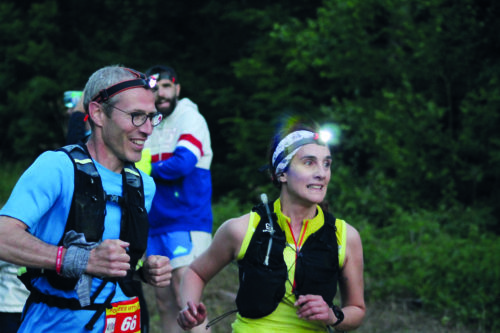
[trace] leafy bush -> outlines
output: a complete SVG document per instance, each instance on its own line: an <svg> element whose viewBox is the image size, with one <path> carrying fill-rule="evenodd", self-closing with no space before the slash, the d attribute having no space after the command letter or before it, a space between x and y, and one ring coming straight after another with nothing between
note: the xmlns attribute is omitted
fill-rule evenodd
<svg viewBox="0 0 500 333"><path fill-rule="evenodd" d="M217 202L213 202L212 206L213 220L213 233L219 228L222 223L231 218L237 217L245 214L249 212L252 206L249 204L241 204L239 200L231 196L227 196L220 198Z"/></svg>
<svg viewBox="0 0 500 333"><path fill-rule="evenodd" d="M389 298L407 300L423 305L425 309L438 315L445 321L450 318L466 323L479 326L489 331L500 328L500 307L497 302L500 297L500 244L498 236L482 232L479 219L485 215L479 211L475 220L470 212L462 214L462 218L453 212L420 210L412 212L397 211L387 227L376 228L364 222L359 229L363 238L366 270L366 290L368 299L385 299ZM442 225L452 216L454 225L460 225L467 230L467 235L463 235L463 230L458 230L457 234Z"/></svg>
<svg viewBox="0 0 500 333"><path fill-rule="evenodd" d="M15 163L4 163L0 168L0 174L2 175L0 178L0 207L2 207L9 197L11 192L20 176L24 171L27 166L27 162L19 162Z"/></svg>

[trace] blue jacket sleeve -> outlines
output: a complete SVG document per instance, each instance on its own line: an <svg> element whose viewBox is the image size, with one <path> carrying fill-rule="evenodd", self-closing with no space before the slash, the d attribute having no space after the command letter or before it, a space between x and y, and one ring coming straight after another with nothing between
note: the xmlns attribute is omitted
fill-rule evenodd
<svg viewBox="0 0 500 333"><path fill-rule="evenodd" d="M187 175L193 171L198 161L196 156L188 149L181 146L174 149L173 156L166 160L153 163L152 165L151 176L156 179L157 178L165 180L174 180L183 177Z"/></svg>

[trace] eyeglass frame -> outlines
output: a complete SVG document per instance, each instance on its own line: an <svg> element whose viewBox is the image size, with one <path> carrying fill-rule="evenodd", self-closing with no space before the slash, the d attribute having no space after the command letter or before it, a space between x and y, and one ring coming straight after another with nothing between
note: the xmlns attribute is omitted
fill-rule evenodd
<svg viewBox="0 0 500 333"><path fill-rule="evenodd" d="M150 121L152 126L155 127L159 125L162 121L163 120L163 116L161 112L150 113L148 114L144 112L129 112L121 109L107 102L104 103L100 105L104 105L104 104L124 113L128 115L130 115L133 126L138 127L139 127L145 124L148 118L149 118ZM144 120L141 124L137 125L134 121L135 117L139 117L137 116L145 116ZM154 124L153 120L155 117L159 117L159 120L157 124Z"/></svg>

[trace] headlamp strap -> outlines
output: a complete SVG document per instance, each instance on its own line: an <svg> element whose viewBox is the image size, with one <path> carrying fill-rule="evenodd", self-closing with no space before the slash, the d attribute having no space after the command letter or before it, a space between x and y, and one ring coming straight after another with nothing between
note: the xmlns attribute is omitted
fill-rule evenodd
<svg viewBox="0 0 500 333"><path fill-rule="evenodd" d="M273 168L276 168L277 166L285 157L296 149L304 145L312 143L318 143L318 135L315 133L314 137L304 138L297 141L293 143L289 146L284 149L277 157L273 165Z"/></svg>
<svg viewBox="0 0 500 333"><path fill-rule="evenodd" d="M150 81L144 74L136 71L129 68L123 68L136 76L136 79L133 79L120 82L105 89L103 89L91 100L94 102L101 103L105 102L114 96L120 93L129 89L137 88L142 87L148 89L152 88Z"/></svg>

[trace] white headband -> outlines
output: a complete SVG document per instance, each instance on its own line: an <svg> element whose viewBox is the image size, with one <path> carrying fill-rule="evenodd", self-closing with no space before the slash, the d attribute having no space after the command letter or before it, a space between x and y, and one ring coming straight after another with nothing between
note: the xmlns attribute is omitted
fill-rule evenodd
<svg viewBox="0 0 500 333"><path fill-rule="evenodd" d="M313 143L317 143L318 134L310 131L304 130L299 130L301 131L296 131L289 134L283 139L280 141L275 150L272 157L272 164L276 174L280 174L286 169L293 157L297 152L302 145Z"/></svg>

